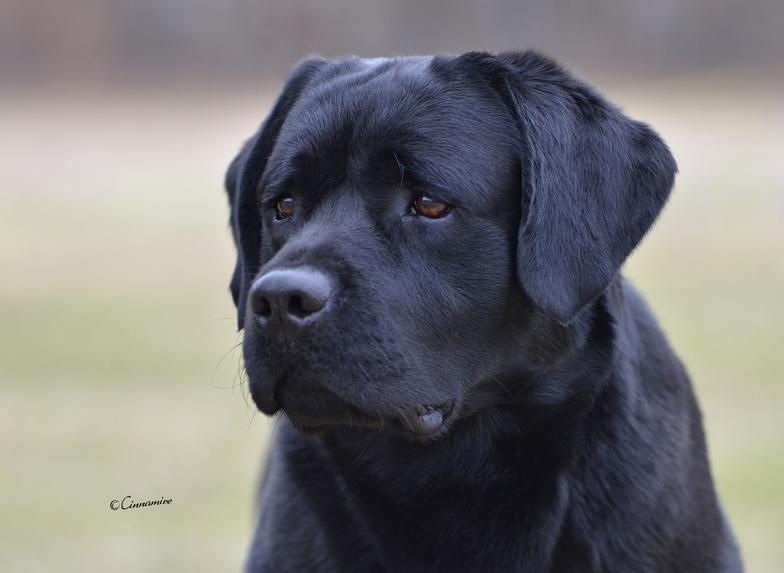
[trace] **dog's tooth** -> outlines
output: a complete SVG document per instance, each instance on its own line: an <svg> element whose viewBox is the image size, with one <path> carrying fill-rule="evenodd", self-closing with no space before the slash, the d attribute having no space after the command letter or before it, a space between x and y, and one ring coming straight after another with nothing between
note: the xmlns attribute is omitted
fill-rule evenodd
<svg viewBox="0 0 784 573"><path fill-rule="evenodd" d="M426 404L416 407L414 410L416 415L421 417L426 416L430 414L435 411L441 410L436 406L430 404Z"/></svg>
<svg viewBox="0 0 784 573"><path fill-rule="evenodd" d="M417 408L416 415L408 417L409 423L412 430L419 435L425 435L430 434L439 429L443 422L443 417L440 411L431 407L429 411L422 413L420 408Z"/></svg>

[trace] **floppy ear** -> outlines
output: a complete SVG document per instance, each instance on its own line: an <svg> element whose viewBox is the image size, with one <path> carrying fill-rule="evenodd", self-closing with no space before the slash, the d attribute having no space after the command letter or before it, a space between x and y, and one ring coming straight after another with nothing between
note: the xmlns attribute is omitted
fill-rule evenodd
<svg viewBox="0 0 784 573"><path fill-rule="evenodd" d="M236 226L234 224L234 217L237 185L241 168L244 163L252 143L254 140L252 139L245 142L240 151L231 162L225 175L224 186L228 195L230 207L230 222L232 229L232 233L238 254L230 284L230 290L235 306L239 308L240 286L244 267L241 255L239 251L239 239Z"/></svg>
<svg viewBox="0 0 784 573"><path fill-rule="evenodd" d="M326 60L310 59L300 64L292 73L268 116L256 134L246 142L236 157L232 161L225 176L225 186L228 193L231 210L231 224L238 255L230 286L231 291L238 313L238 330L243 328L247 296L250 285L260 266L261 220L257 202L258 187L268 159L275 145L279 133L289 112L316 72L327 64Z"/></svg>
<svg viewBox="0 0 784 573"><path fill-rule="evenodd" d="M506 71L507 98L519 123L522 140L523 219L518 236L518 275L520 284L534 304L561 323L567 323L608 287L624 261L651 226L668 198L677 168L670 151L657 134L646 125L628 118L588 86L572 77L552 61L533 52L519 54L503 54L498 57Z"/></svg>

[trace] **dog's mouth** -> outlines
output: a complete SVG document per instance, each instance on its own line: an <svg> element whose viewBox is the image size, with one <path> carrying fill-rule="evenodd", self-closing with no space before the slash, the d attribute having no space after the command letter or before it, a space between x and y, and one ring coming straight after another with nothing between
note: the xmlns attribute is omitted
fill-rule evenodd
<svg viewBox="0 0 784 573"><path fill-rule="evenodd" d="M341 395L312 380L304 381L300 378L284 374L272 382L251 378L249 386L253 399L260 411L270 416L280 412L284 413L293 426L303 434L317 434L339 429L362 431L374 430L389 431L417 440L433 440L445 434L458 412L457 400L444 397L423 398L420 404L396 404L390 395L379 399L377 405L367 401L360 406L355 401Z"/></svg>
<svg viewBox="0 0 784 573"><path fill-rule="evenodd" d="M390 430L417 439L433 439L445 433L454 411L454 402L448 401L437 404L426 404L409 409L405 409L402 413L395 415L370 414L344 403L325 409L320 408L317 413L303 403L291 403L284 401L281 408L296 429L305 434L321 434L340 427L356 429L360 431L364 429Z"/></svg>

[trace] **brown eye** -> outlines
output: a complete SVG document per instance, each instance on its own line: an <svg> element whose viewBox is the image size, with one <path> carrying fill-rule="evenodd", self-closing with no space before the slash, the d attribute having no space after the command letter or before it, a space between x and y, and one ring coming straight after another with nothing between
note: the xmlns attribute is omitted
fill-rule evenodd
<svg viewBox="0 0 784 573"><path fill-rule="evenodd" d="M294 214L295 206L295 201L293 197L289 196L282 196L276 203L276 218L279 220L286 219L290 217Z"/></svg>
<svg viewBox="0 0 784 573"><path fill-rule="evenodd" d="M441 218L447 215L450 211L450 206L443 202L433 198L425 194L420 194L413 203L413 208L416 214L432 219Z"/></svg>

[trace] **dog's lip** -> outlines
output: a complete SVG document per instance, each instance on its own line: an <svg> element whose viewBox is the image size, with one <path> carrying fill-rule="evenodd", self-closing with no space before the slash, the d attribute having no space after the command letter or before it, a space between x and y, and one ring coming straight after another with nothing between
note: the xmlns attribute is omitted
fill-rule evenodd
<svg viewBox="0 0 784 573"><path fill-rule="evenodd" d="M402 414L395 416L376 416L368 415L354 416L349 419L335 420L309 416L300 412L292 412L284 409L288 418L297 429L305 434L318 434L339 426L367 427L381 429L387 427L395 428L407 434L420 438L425 438L435 436L442 432L450 419L454 409L454 402L450 400L436 404L424 404L411 409Z"/></svg>

